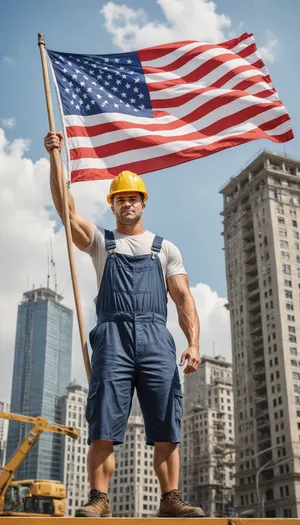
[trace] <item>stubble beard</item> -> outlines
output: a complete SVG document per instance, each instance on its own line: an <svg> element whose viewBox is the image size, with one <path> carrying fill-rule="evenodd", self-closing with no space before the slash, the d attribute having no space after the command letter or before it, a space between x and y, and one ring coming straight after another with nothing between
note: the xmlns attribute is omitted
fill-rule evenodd
<svg viewBox="0 0 300 525"><path fill-rule="evenodd" d="M125 217L120 213L117 219L117 222L124 225L134 225L139 222L142 216L142 215L141 211L139 214L135 214L135 216L133 217Z"/></svg>

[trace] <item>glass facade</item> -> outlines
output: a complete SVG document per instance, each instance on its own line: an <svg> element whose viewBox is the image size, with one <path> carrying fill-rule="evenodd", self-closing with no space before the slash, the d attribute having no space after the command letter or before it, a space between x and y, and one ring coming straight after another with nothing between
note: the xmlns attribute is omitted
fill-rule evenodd
<svg viewBox="0 0 300 525"><path fill-rule="evenodd" d="M71 378L72 340L73 311L59 303L63 298L48 288L41 288L25 293L18 309L11 402L11 412L33 416L43 416L50 421L61 422L59 398L66 394L66 390ZM15 479L29 479L34 478L63 480L61 469L61 441L63 437L56 434L45 432L17 472ZM10 422L8 434L7 459L13 454L24 438L31 426L16 422Z"/></svg>

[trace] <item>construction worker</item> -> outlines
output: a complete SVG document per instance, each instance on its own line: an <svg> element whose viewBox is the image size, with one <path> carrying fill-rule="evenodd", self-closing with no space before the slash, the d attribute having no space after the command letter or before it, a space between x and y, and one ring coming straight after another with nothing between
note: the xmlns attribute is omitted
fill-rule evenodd
<svg viewBox="0 0 300 525"><path fill-rule="evenodd" d="M107 199L116 218L116 230L108 231L93 225L77 213L72 196L68 191L70 218L73 240L77 247L91 256L96 271L99 290L96 304L97 324L90 334L90 341L92 349L91 374L86 412L86 417L89 424L89 449L87 463L91 489L87 503L76 511L77 517L103 517L111 515L107 494L110 480L115 468L114 445L122 443L131 407L133 393L136 388L145 424L146 443L154 446L154 469L159 480L162 494L159 511L159 517L204 517L202 507L193 507L182 500L178 488L180 427L182 415L182 394L176 359L176 351L174 341L166 326L167 314L167 292L177 305L179 323L188 341L188 348L182 353L180 365L187 363L184 373L188 374L196 371L200 364L199 341L199 320L179 250L171 243L143 229L142 218L148 196L143 179L130 171L123 171L112 181ZM54 204L61 218L63 206L58 174L52 161L51 151L55 148L62 149L63 139L61 132L49 132L45 138L45 145L51 160L51 188Z"/></svg>

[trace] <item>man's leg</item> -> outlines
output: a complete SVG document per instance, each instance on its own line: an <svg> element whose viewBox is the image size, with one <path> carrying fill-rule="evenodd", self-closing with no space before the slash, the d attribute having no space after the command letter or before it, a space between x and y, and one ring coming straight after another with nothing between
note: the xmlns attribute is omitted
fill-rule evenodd
<svg viewBox="0 0 300 525"><path fill-rule="evenodd" d="M179 475L180 461L178 448L177 444L168 442L155 442L154 459L154 469L157 476L159 480L162 494L178 488L179 479Z"/></svg>
<svg viewBox="0 0 300 525"><path fill-rule="evenodd" d="M81 507L76 510L75 515L77 517L89 517L93 518L98 517L110 517L111 513L109 501L107 495L110 479L115 469L115 458L112 441L100 440L93 440L89 448L87 460L88 471L91 490L90 491L88 501Z"/></svg>
<svg viewBox="0 0 300 525"><path fill-rule="evenodd" d="M109 485L110 479L115 469L115 456L112 441L96 440L91 442L88 453L87 459L87 463L90 485L91 489L96 489L107 494Z"/></svg>

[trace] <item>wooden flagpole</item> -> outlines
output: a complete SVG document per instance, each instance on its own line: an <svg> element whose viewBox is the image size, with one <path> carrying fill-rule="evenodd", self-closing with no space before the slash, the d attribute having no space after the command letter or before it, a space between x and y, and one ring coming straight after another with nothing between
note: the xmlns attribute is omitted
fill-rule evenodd
<svg viewBox="0 0 300 525"><path fill-rule="evenodd" d="M65 227L68 253L72 281L78 321L81 343L83 358L88 381L90 382L91 369L85 332L83 315L79 290L77 273L76 269L70 222L68 199L68 193L67 184L63 172L60 153L56 147L51 153L57 172L59 175L59 182L63 197L63 222ZM44 83L47 111L50 131L56 131L51 97L49 77L46 58L44 35L39 33L38 36L38 44L40 51Z"/></svg>

